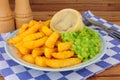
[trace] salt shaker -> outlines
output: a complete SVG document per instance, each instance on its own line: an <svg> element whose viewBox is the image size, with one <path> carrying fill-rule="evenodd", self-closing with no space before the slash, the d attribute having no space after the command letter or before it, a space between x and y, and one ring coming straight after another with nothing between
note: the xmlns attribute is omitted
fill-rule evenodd
<svg viewBox="0 0 120 80"><path fill-rule="evenodd" d="M15 15L16 27L17 29L21 27L23 25L21 24L27 23L31 20L33 19L32 13L32 9L31 11L29 0L15 0Z"/></svg>
<svg viewBox="0 0 120 80"><path fill-rule="evenodd" d="M0 0L0 33L4 33L15 30L14 20L11 9L10 10L9 0Z"/></svg>

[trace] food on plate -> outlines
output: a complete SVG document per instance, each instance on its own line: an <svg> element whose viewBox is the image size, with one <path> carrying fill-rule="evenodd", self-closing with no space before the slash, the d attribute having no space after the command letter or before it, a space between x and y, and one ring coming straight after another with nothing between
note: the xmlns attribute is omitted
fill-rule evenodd
<svg viewBox="0 0 120 80"><path fill-rule="evenodd" d="M31 54L27 54L25 55L21 58L27 62L34 64L35 62L35 61L32 55Z"/></svg>
<svg viewBox="0 0 120 80"><path fill-rule="evenodd" d="M44 50L44 53L45 57L50 58L52 58L52 53L57 52L57 48L48 48L47 46Z"/></svg>
<svg viewBox="0 0 120 80"><path fill-rule="evenodd" d="M42 27L42 32L47 36L51 35L53 32L49 27L45 26Z"/></svg>
<svg viewBox="0 0 120 80"><path fill-rule="evenodd" d="M78 57L74 57L76 54L73 53L75 52L69 49L72 47L73 43L72 41L66 42L62 42L62 40L59 32L54 31L49 27L50 25L50 20L43 22L40 21L40 23L42 23L41 27L39 24L39 29L40 28L39 30L38 27L37 27L37 31L35 28L33 32L31 32L31 31L33 27L36 28L35 25L37 25L38 26L39 23L37 21L34 20L30 21L27 25L27 22L24 26L24 23L23 26L19 29L17 34L13 37L7 40L8 43L13 45L18 51L18 56L25 61L29 63L37 65L43 67L50 67L55 68L53 67L57 68L71 66L79 63L83 60L76 58ZM55 67L52 63L51 66L48 62L48 61L53 62L55 62ZM25 26L29 26L31 27L27 27L25 30ZM20 36L20 39L16 41L17 37L18 39ZM72 62L68 64L67 62L70 62L68 61L72 61ZM62 63L64 62L64 64L62 67ZM59 63L61 64L60 66L57 64ZM12 40L11 43L8 41ZM58 63L57 62L55 61L58 61ZM23 34L24 33L26 34Z"/></svg>
<svg viewBox="0 0 120 80"><path fill-rule="evenodd" d="M34 58L38 56L40 56L44 54L44 47L40 48L34 48L31 53Z"/></svg>
<svg viewBox="0 0 120 80"><path fill-rule="evenodd" d="M6 41L10 44L15 44L22 40L26 35L32 34L36 32L40 29L41 25L39 22L36 22L32 27L27 27L28 25L30 24L26 25L23 24L23 26L20 26L22 27L18 30L19 33L15 36L17 37L14 37L10 39L9 39ZM19 32L19 30L20 30L25 28L22 28L26 26L27 28L24 30L23 29L23 33L22 31ZM20 33L21 33L21 34L20 35Z"/></svg>
<svg viewBox="0 0 120 80"><path fill-rule="evenodd" d="M59 68L71 66L81 63L81 59L77 58L69 58L67 59L47 59L46 63L47 65L48 66L52 68Z"/></svg>
<svg viewBox="0 0 120 80"><path fill-rule="evenodd" d="M60 68L66 67L73 66L77 64L81 63L88 60L92 58L97 54L99 53L101 45L101 41L100 36L98 33L87 27L82 23L82 18L79 12L75 10L71 9L64 9L59 12L55 14L51 20L43 21L38 21L32 20L28 23L22 25L20 29L18 29L18 31L16 35L11 38L7 40L7 43L14 46L18 51L18 56L22 59L27 62L41 67Z"/></svg>
<svg viewBox="0 0 120 80"><path fill-rule="evenodd" d="M58 45L58 50L59 52L62 51L70 50L71 46L72 48L73 42L71 41L69 42L60 42L56 45Z"/></svg>
<svg viewBox="0 0 120 80"><path fill-rule="evenodd" d="M63 33L61 32L66 32L73 31L71 32L78 31L80 28L81 30L84 26L84 25L82 21L82 17L79 11L78 11L74 9L63 9L59 11L52 17L50 24L51 29L58 32Z"/></svg>
<svg viewBox="0 0 120 80"><path fill-rule="evenodd" d="M92 29L85 27L83 29L78 31L79 32L72 32L62 33L61 36L62 40L65 41L74 41L74 45L73 43L71 50L75 51L75 52L79 58L80 58L84 61L88 60L92 58L97 54L98 54L100 50L101 42L100 36L97 32L92 30Z"/></svg>
<svg viewBox="0 0 120 80"><path fill-rule="evenodd" d="M38 39L43 37L44 36L46 35L42 32L38 32L36 33L31 34L27 35L24 39L23 37L23 41L29 41Z"/></svg>
<svg viewBox="0 0 120 80"><path fill-rule="evenodd" d="M60 36L61 35L57 32L53 32L48 38L45 43L46 46L50 48L54 48L55 44L56 43Z"/></svg>
<svg viewBox="0 0 120 80"><path fill-rule="evenodd" d="M21 54L29 54L30 53L30 49L26 48L23 46L21 45L23 45L22 42L20 42L13 45L19 50Z"/></svg>
<svg viewBox="0 0 120 80"><path fill-rule="evenodd" d="M46 58L45 57L37 56L35 59L35 64L41 67L47 67L46 60Z"/></svg>
<svg viewBox="0 0 120 80"><path fill-rule="evenodd" d="M74 56L74 51L63 51L61 52L55 52L51 53L54 58L59 59L66 59L71 57Z"/></svg>
<svg viewBox="0 0 120 80"><path fill-rule="evenodd" d="M41 38L36 40L28 41L23 42L23 46L29 49L33 49L39 47L40 47L45 44L46 41L48 37L46 36L45 36Z"/></svg>

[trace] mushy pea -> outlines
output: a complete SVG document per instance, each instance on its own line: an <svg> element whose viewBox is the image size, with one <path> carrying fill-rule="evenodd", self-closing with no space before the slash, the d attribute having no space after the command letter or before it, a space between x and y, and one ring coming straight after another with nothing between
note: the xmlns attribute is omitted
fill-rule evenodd
<svg viewBox="0 0 120 80"><path fill-rule="evenodd" d="M76 53L78 57L82 59L84 61L86 61L92 58L97 54L100 52L101 41L100 36L97 32L89 28L85 27L83 29L76 32L73 32L61 33L61 37L64 42L67 41L73 41L74 43L71 49L72 50Z"/></svg>

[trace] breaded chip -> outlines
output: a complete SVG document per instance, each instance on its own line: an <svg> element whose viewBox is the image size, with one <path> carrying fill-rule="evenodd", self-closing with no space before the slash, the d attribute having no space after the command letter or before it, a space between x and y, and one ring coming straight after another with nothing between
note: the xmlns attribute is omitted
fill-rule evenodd
<svg viewBox="0 0 120 80"><path fill-rule="evenodd" d="M49 67L54 68L59 68L71 66L78 64L81 62L81 59L77 58L70 58L66 59L45 59L47 60L46 63Z"/></svg>
<svg viewBox="0 0 120 80"><path fill-rule="evenodd" d="M37 56L35 59L35 64L41 67L46 67L47 66L46 63L46 58L45 57Z"/></svg>
<svg viewBox="0 0 120 80"><path fill-rule="evenodd" d="M48 36L52 34L53 32L51 29L46 26L43 26L41 30L46 36Z"/></svg>
<svg viewBox="0 0 120 80"><path fill-rule="evenodd" d="M35 58L37 56L43 55L44 51L44 48L34 48L32 51L32 56Z"/></svg>
<svg viewBox="0 0 120 80"><path fill-rule="evenodd" d="M46 46L50 48L54 48L56 42L60 36L61 35L57 32L53 32L48 38L45 44Z"/></svg>
<svg viewBox="0 0 120 80"><path fill-rule="evenodd" d="M44 50L44 53L45 57L50 58L52 57L52 53L58 50L55 48L47 48L47 46Z"/></svg>
<svg viewBox="0 0 120 80"><path fill-rule="evenodd" d="M38 32L36 33L30 34L24 37L23 40L24 41L29 41L32 40L30 41L42 38L42 37L46 35L42 32Z"/></svg>
<svg viewBox="0 0 120 80"><path fill-rule="evenodd" d="M29 49L33 49L39 47L40 47L45 44L45 43L47 39L46 35L45 37L41 38L37 40L29 41L23 42L23 46Z"/></svg>
<svg viewBox="0 0 120 80"><path fill-rule="evenodd" d="M28 55L25 55L21 58L25 61L33 64L35 63L34 59L31 54L26 54Z"/></svg>
<svg viewBox="0 0 120 80"><path fill-rule="evenodd" d="M73 43L72 41L68 42L62 42L58 43L58 51L64 51L68 50L72 47Z"/></svg>
<svg viewBox="0 0 120 80"><path fill-rule="evenodd" d="M48 27L50 27L50 20L48 20L44 22L44 25Z"/></svg>
<svg viewBox="0 0 120 80"><path fill-rule="evenodd" d="M74 55L74 51L62 51L64 52L52 53L52 55L53 57L59 59L66 59L72 57Z"/></svg>

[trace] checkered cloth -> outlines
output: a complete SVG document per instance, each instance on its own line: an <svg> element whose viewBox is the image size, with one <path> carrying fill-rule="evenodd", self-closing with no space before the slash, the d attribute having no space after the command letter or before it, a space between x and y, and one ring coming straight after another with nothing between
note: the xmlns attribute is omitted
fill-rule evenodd
<svg viewBox="0 0 120 80"><path fill-rule="evenodd" d="M55 72L43 71L39 71L28 68L18 64L18 63L15 62L11 59L10 59L6 53L6 52L3 46L4 44L4 42L5 38L11 33L1 34L0 37L0 72L3 76L5 79L6 80L84 80L89 77L93 75L97 74L115 65L120 63L120 41L118 41L109 36L108 35L105 31L99 30L98 32L103 36L107 43L107 51L103 57L102 56L101 60L94 64L88 66L79 70L74 70L62 72ZM94 15L89 11L86 12L82 15L89 18L90 18L111 28L115 28L113 29L120 31L120 27L119 26L105 20L99 17Z"/></svg>

